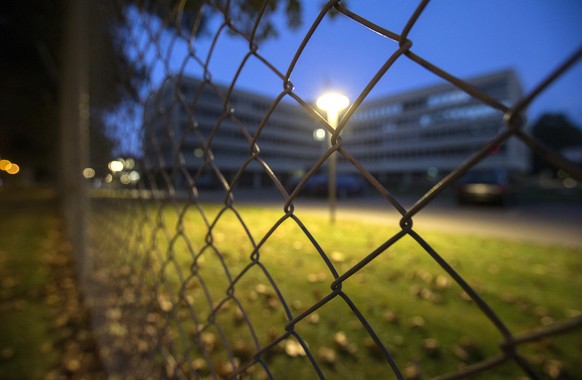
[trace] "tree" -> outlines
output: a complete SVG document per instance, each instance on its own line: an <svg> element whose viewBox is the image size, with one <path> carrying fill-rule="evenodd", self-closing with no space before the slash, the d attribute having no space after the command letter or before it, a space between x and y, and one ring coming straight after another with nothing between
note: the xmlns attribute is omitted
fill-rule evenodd
<svg viewBox="0 0 582 380"><path fill-rule="evenodd" d="M59 86L62 67L63 48L62 44L67 6L71 0L44 0L12 1L0 1L0 49L2 56L0 63L0 158L7 158L33 170L35 178L41 180L54 178L58 165ZM87 1L90 15L88 28L90 32L89 61L89 89L91 109L90 135L102 157L109 155L115 146L108 123L107 115L122 106L136 101L146 75L143 62L132 60L125 53L131 20L127 19L126 7L134 7L160 19L168 30L177 30L193 35L202 33L209 13L201 12L202 0L164 0L150 1L128 0L122 5L113 1ZM263 6L263 0L220 0L212 3L223 12L229 3L229 12L233 25L245 34L250 35L257 16ZM276 29L270 16L283 3L289 27L297 27L301 22L301 0L269 0L267 12L256 34L257 39L276 36Z"/></svg>
<svg viewBox="0 0 582 380"><path fill-rule="evenodd" d="M545 113L537 120L532 127L532 135L545 145L558 152L565 148L575 146L582 146L582 131L575 124L571 122L567 116L561 113ZM552 165L537 155L534 155L532 169L534 173L539 173L540 171L547 170L555 171Z"/></svg>
<svg viewBox="0 0 582 380"><path fill-rule="evenodd" d="M49 158L56 158L56 144L58 140L54 125L57 118L58 64L59 66L61 24L52 20L61 20L63 16L63 3L58 1L31 0L26 2L6 1L0 3L0 50L2 54L0 61L0 131L0 156L16 162L23 168L33 168L33 177L42 180L49 178L54 174L58 160Z"/></svg>
<svg viewBox="0 0 582 380"><path fill-rule="evenodd" d="M55 178L59 164L59 119L60 85L63 63L63 42L66 9L68 2L64 0L32 0L26 1L0 1L0 49L3 53L0 62L0 69L3 74L0 78L0 157L10 159L32 173L31 177L37 181L51 181ZM90 137L96 141L101 152L112 151L114 144L104 125L102 111L112 107L130 97L140 73L139 69L126 59L113 22L102 20L114 20L100 15L90 19L93 24L90 29L93 33L89 62L97 56L108 58L103 61L110 64L94 66L91 74L96 80L91 81L90 96L92 104ZM132 87L123 82L124 77L134 81ZM102 83L113 83L117 85L105 87ZM96 7L102 13L105 7ZM113 2L98 2L104 4Z"/></svg>
<svg viewBox="0 0 582 380"><path fill-rule="evenodd" d="M196 35L204 31L207 19L211 14L213 8L201 9L206 2L202 0L192 0L188 1L178 0L160 0L152 2L144 2L137 0L130 0L128 4L158 18L170 29L180 29L188 35ZM265 0L233 0L229 1L221 0L213 3L214 7L228 15L233 26L245 35L250 36L257 17L265 5ZM271 15L278 10L280 5L284 5L287 19L287 27L292 29L300 26L302 22L302 5L300 0L267 0L265 14L255 34L257 40L274 37L277 35L277 29L273 22Z"/></svg>

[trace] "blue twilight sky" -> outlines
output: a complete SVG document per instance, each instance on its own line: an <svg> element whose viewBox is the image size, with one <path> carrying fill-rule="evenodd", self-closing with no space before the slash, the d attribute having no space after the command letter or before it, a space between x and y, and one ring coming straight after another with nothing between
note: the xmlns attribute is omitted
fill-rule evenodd
<svg viewBox="0 0 582 380"><path fill-rule="evenodd" d="M430 2L408 37L413 42L412 51L432 63L458 77L465 78L507 68L515 69L526 93L532 89L555 68L582 46L582 0L438 0ZM293 71L291 77L296 93L307 101L312 101L329 87L343 91L353 102L373 76L398 47L396 43L373 32L341 14L333 20L326 16L311 39ZM543 112L565 112L577 125L582 126L582 61L579 62L530 106L527 116L531 124ZM295 30L287 30L282 9L275 17L280 36L261 43L258 52L283 73L287 73L291 60L320 10L324 0L303 0L303 26ZM420 1L404 0L347 0L348 9L399 35ZM370 93L369 98L398 93L424 86L442 83L442 79L402 56ZM230 84L242 60L249 50L247 41L222 33L209 61L209 68L215 83ZM186 42L174 40L166 33L160 41L170 66L164 66L162 59L153 65L154 86L166 75L183 70L187 75L202 76L202 66L188 55ZM259 60L252 57L245 66L238 81L237 87L274 97L282 91L282 82ZM206 59L215 33L222 20L216 16L210 19L206 34L190 42L199 59Z"/></svg>

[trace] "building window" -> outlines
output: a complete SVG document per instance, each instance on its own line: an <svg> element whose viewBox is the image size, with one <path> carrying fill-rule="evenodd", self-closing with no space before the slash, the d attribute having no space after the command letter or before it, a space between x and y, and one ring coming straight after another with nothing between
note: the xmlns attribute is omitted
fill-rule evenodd
<svg viewBox="0 0 582 380"><path fill-rule="evenodd" d="M429 108L439 107L451 105L458 104L468 101L470 99L470 95L462 91L458 90L452 90L443 92L432 95L429 96L427 102Z"/></svg>

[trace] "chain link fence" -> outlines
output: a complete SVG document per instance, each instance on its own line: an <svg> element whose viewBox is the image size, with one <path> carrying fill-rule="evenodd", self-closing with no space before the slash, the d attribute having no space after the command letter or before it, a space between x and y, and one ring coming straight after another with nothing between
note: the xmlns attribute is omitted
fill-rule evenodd
<svg viewBox="0 0 582 380"><path fill-rule="evenodd" d="M137 91L138 101L122 107L108 118L119 128L115 134L134 150L111 167L97 189L89 189L87 244L82 258L90 304L105 365L112 378L417 378L562 378L575 377L580 364L560 358L580 354L580 302L564 306L571 313L553 313L518 294L507 291L490 276L516 259L508 248L489 257L471 257L470 247L456 247L466 254L457 256L441 250L440 238L414 229L413 219L450 190L465 173L489 159L492 150L516 140L581 182L582 170L532 137L525 128L527 107L581 59L580 49L540 80L538 86L507 104L483 87L464 80L415 53L409 35L421 22L429 1L421 1L401 30L390 30L354 13L340 1L326 2L290 61L282 69L261 55L262 36L272 3L227 1L119 3L112 8L127 21L125 52L140 67L142 78ZM503 125L433 183L409 205L401 202L397 184L392 186L351 143L350 127L371 101L369 94L396 64L406 63L431 73L475 103L492 110ZM333 127L314 103L294 90L295 69L319 27L333 15L346 18L398 46ZM338 158L338 168L362 181L376 207L399 215L392 224L375 229L339 218L334 224L311 210L317 202L304 198L333 156ZM232 82L223 84L212 79L216 53L229 38L242 42L247 50L237 55ZM277 82L281 92L272 97L259 96L237 87L250 64L257 65ZM321 128L330 135L327 147L313 139L312 132ZM537 283L521 283L519 277L511 289L544 286ZM494 343L480 341L481 329ZM208 49L198 50L200 39L210 44ZM533 262L531 270L550 271ZM515 325L510 314L517 314L521 324ZM477 245L487 245L487 240L474 239ZM245 106L256 118L245 117ZM547 300L563 294L545 294ZM572 271L581 266L576 258ZM564 284L552 289L569 290ZM211 19L218 27L206 27Z"/></svg>

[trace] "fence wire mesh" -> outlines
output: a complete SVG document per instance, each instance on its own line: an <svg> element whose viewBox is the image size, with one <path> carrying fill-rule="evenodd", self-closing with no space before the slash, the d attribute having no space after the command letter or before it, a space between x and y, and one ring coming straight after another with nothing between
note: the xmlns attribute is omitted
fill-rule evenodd
<svg viewBox="0 0 582 380"><path fill-rule="evenodd" d="M415 53L410 36L426 12L429 1L421 1L401 30L391 30L354 13L339 0L325 3L290 61L280 68L260 53L272 2L225 1L126 3L115 4L116 12L129 21L126 32L126 55L139 64L143 75L136 102L111 116L124 140L135 141L140 151L119 170L112 169L109 185L91 193L88 250L93 272L89 287L90 301L99 330L101 353L113 378L427 378L506 377L555 378L575 377L582 367L567 355L580 353L579 341L582 325L579 302L564 306L570 313L557 312L529 299L527 287L546 286L541 283L504 283L494 276L511 261L538 271L540 279L552 269L512 256L510 247L489 257L472 257L471 247L461 246L462 256L441 251L439 237L415 229L413 219L454 186L459 178L490 156L491 150L516 140L581 182L582 170L538 141L525 128L525 113L532 102L580 60L582 50L576 51L557 68L549 68L537 87L508 104L471 82L461 79ZM396 187L378 177L348 142L350 124L367 104L371 92L396 64L416 65L496 113L503 122L503 128L479 144L460 164L429 186L410 204L401 203ZM333 127L313 102L294 88L296 68L315 33L331 14L362 26L396 48ZM393 223L372 231L340 218L334 225L310 212L312 203L301 198L333 156L364 180L376 200L375 207L398 215ZM240 98L253 98L249 93L239 92L238 83L249 65L256 65L281 88L251 121L238 112ZM269 149L277 134L270 130L281 113L289 120L300 116L311 121L306 132L297 127L297 143L282 141L276 153ZM227 63L215 62L216 53L229 38L242 42L246 50ZM221 85L213 79L213 67L223 64L234 65L232 82ZM292 188L284 162L291 163L296 156L305 169ZM312 130L323 127L331 137L325 149L313 141ZM243 201L250 192L269 199L252 204ZM480 331L495 338L492 343L479 341ZM215 29L205 27L209 19L220 21ZM210 42L207 49L198 50L200 39ZM300 155L297 146L312 146ZM508 314L519 314L519 325ZM296 151L286 156L285 145ZM568 284L552 288L568 291ZM545 294L547 300L563 294ZM132 164L140 178L131 175Z"/></svg>

